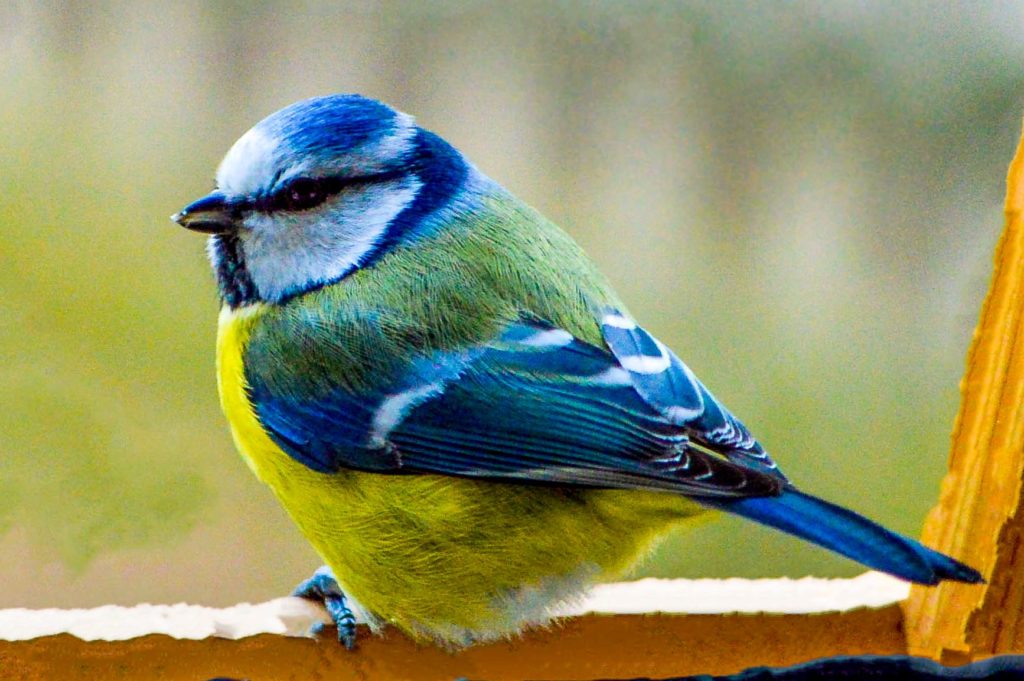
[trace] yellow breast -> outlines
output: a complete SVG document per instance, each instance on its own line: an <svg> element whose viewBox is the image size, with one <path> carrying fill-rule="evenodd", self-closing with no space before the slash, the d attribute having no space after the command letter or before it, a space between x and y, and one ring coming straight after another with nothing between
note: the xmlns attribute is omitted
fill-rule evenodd
<svg viewBox="0 0 1024 681"><path fill-rule="evenodd" d="M256 417L247 396L243 357L252 326L265 309L263 305L255 304L234 310L225 305L222 309L219 317L217 347L217 373L219 394L222 408L229 422L235 443L243 458L259 479L264 480L264 473L278 455L280 451L265 432Z"/></svg>

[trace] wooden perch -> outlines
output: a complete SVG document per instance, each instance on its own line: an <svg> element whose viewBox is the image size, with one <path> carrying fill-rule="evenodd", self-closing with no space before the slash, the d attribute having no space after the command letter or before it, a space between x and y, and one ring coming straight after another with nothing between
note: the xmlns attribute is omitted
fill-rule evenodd
<svg viewBox="0 0 1024 681"><path fill-rule="evenodd" d="M263 633L235 640L214 637L186 639L151 633L124 640L83 640L67 633L16 641L0 641L0 678L76 681L114 679L153 679L195 681L216 677L258 680L276 679L358 681L363 679L437 681L467 678L495 681L530 679L665 678L698 673L726 674L757 665L785 666L829 655L894 654L904 652L900 608L896 602L880 608L806 614L707 614L651 613L642 615L593 613L566 619L548 629L532 631L511 641L478 645L454 654L434 646L418 646L392 628L379 637L360 625L358 650L348 652L328 631L318 640ZM864 590L872 589L863 579L880 576L869 574L855 580L830 580L839 591L847 591L845 582L860 581ZM739 593L760 581L737 580ZM763 588L783 580L760 580ZM624 596L632 585L622 584Z"/></svg>
<svg viewBox="0 0 1024 681"><path fill-rule="evenodd" d="M953 435L948 472L942 484L939 503L928 516L923 535L924 544L967 561L988 579L988 585L943 584L937 588L915 587L905 605L908 647L911 652L950 662L1024 650L1024 555L1021 538L1024 519L1021 493L1024 467L1024 227L1024 137L1008 171L1005 229L996 250L994 275L969 352L965 377L961 384L961 404Z"/></svg>

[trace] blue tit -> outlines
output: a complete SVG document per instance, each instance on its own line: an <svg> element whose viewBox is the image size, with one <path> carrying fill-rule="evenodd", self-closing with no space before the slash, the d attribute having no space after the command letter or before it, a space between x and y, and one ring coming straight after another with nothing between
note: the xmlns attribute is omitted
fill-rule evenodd
<svg viewBox="0 0 1024 681"><path fill-rule="evenodd" d="M215 190L172 217L182 226L209 235L208 248L222 301L216 345L220 400L238 449L253 473L268 486L327 565L297 591L325 602L347 646L354 641L350 597L373 626L391 624L415 638L455 646L504 637L549 620L554 610L595 583L618 579L666 532L712 509L733 513L815 543L875 569L918 583L982 581L976 570L838 506L797 490L750 433L670 349L642 328L578 245L555 225L475 168L460 152L401 112L359 95L335 95L301 101L264 118L233 145L217 170Z"/></svg>

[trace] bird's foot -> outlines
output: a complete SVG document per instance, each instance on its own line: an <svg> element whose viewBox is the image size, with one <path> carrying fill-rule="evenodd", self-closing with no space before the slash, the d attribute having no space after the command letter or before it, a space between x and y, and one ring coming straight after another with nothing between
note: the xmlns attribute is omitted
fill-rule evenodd
<svg viewBox="0 0 1024 681"><path fill-rule="evenodd" d="M355 647L356 639L356 619L348 605L346 597L337 582L329 566L322 566L316 570L312 576L299 584L291 595L322 603L331 619L337 628L338 639L349 651ZM325 626L323 623L317 622L311 630L314 635L320 634Z"/></svg>

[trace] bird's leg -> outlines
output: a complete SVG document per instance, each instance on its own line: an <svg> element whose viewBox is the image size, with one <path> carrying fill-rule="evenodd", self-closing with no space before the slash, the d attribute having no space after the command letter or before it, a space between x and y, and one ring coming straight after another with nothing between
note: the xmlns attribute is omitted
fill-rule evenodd
<svg viewBox="0 0 1024 681"><path fill-rule="evenodd" d="M337 635L340 642L349 650L355 648L356 636L356 622L354 614L347 604L347 600L329 567L325 565L317 569L312 576L299 584L294 590L292 595L322 603L337 629ZM325 625L319 622L312 627L312 633L319 634Z"/></svg>

